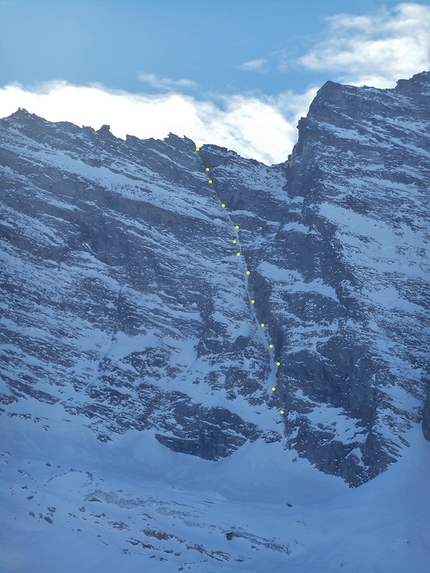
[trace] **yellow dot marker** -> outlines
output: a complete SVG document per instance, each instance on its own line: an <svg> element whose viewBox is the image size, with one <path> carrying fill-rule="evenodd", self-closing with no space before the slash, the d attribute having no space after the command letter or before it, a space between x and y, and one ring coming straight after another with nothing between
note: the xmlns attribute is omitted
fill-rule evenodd
<svg viewBox="0 0 430 573"><path fill-rule="evenodd" d="M248 269L246 272L247 275L250 275L250 271Z"/></svg>
<svg viewBox="0 0 430 573"><path fill-rule="evenodd" d="M236 239L233 239L232 242L234 244L236 244L237 243Z"/></svg>
<svg viewBox="0 0 430 573"><path fill-rule="evenodd" d="M273 348L273 344L270 344L269 347L270 348L272 349Z"/></svg>
<svg viewBox="0 0 430 573"><path fill-rule="evenodd" d="M251 304L255 304L255 300L253 299L249 302L251 302Z"/></svg>
<svg viewBox="0 0 430 573"><path fill-rule="evenodd" d="M221 205L222 208L225 208L226 205L223 203Z"/></svg>
<svg viewBox="0 0 430 573"><path fill-rule="evenodd" d="M236 224L235 229L239 229L240 228L238 224L237 226Z"/></svg>
<svg viewBox="0 0 430 573"><path fill-rule="evenodd" d="M283 415L285 414L285 411L284 410L280 410L280 414Z"/></svg>
<svg viewBox="0 0 430 573"><path fill-rule="evenodd" d="M212 184L213 182L210 178L208 181L209 184Z"/></svg>
<svg viewBox="0 0 430 573"><path fill-rule="evenodd" d="M265 324L263 323L260 324L261 327L265 327Z"/></svg>
<svg viewBox="0 0 430 573"><path fill-rule="evenodd" d="M282 364L278 361L277 360L276 364L278 367Z"/></svg>
<svg viewBox="0 0 430 573"><path fill-rule="evenodd" d="M237 252L236 255L237 256L239 256L237 257L241 256L241 253L239 252Z"/></svg>
<svg viewBox="0 0 430 573"><path fill-rule="evenodd" d="M272 391L276 391L276 387L272 387L271 389Z"/></svg>
<svg viewBox="0 0 430 573"><path fill-rule="evenodd" d="M195 148L196 152L200 151L200 149L201 148L197 147Z"/></svg>
<svg viewBox="0 0 430 573"><path fill-rule="evenodd" d="M206 172L210 171L210 168L208 167L206 167L205 171L206 169Z"/></svg>

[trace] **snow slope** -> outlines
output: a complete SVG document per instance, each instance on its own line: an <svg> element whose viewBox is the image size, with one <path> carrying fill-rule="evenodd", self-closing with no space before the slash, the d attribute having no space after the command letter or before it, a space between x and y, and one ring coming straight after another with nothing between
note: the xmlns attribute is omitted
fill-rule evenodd
<svg viewBox="0 0 430 573"><path fill-rule="evenodd" d="M2 426L2 481L7 485L2 494L2 570L7 572L36 573L98 573L146 571L244 572L345 573L425 573L428 569L430 546L428 519L430 504L428 483L429 467L428 444L416 428L408 436L411 446L393 468L357 489L350 490L341 479L318 472L306 461L298 458L293 451L285 452L280 444L249 443L224 461L214 462L172 452L158 444L149 433L131 432L106 445L99 442L76 416L64 421L60 406L44 406L33 399L31 423L18 412ZM236 532L238 537L226 540L228 532Z"/></svg>

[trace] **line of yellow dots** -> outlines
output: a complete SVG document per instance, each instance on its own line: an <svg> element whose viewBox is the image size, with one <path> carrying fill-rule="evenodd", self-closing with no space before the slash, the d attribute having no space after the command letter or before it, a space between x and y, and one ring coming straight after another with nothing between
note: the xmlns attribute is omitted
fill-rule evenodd
<svg viewBox="0 0 430 573"><path fill-rule="evenodd" d="M282 409L279 411L280 415L284 415L286 410ZM279 367L281 366L281 362L279 361L280 360L276 361L276 366ZM274 392L277 390L276 386L272 386L271 390ZM273 349L274 347L273 343L270 343L269 346L270 349ZM253 306L255 303L255 299L251 299L250 301ZM260 326L264 328L267 325L264 323L260 323ZM247 270L245 274L250 275L251 273L251 271Z"/></svg>
<svg viewBox="0 0 430 573"><path fill-rule="evenodd" d="M285 414L285 410L281 409L279 414L283 415ZM245 274L249 276L252 272L248 269ZM277 367L281 366L281 362L277 360L276 365ZM226 208L226 204L225 203L221 203L221 208ZM204 171L208 172L210 171L210 167L206 167ZM209 178L208 182L209 184L213 184L213 180ZM237 244L237 240L233 238L232 243L233 244ZM261 328L262 327L263 328L267 325L264 323L260 323ZM269 345L269 349L273 349L273 345L271 342ZM251 299L251 304L254 305L255 303L255 299ZM237 230L241 227L239 225L235 225L235 229ZM276 387L274 386L273 385L272 390L274 392L276 391ZM241 256L241 253L237 251L236 256ZM200 148L196 147L196 152L200 152Z"/></svg>

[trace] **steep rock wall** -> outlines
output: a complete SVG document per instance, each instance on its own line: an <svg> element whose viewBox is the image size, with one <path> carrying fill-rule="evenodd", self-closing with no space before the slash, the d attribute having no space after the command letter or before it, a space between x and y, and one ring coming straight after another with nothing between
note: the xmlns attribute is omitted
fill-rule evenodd
<svg viewBox="0 0 430 573"><path fill-rule="evenodd" d="M63 406L65 416L83 415L102 442L114 440L129 430L153 431L156 439L174 451L216 461L230 455L248 440L280 441L314 463L320 470L340 476L354 487L379 474L401 455L408 429L423 418L424 433L428 435L428 416L422 413L428 378L429 274L428 257L429 121L427 109L430 75L424 72L388 91L326 83L299 124L299 139L287 163L269 167L214 145L205 145L198 152L192 140L171 135L163 141L115 138L105 125L98 132L66 123L53 124L21 110L0 122L2 142L3 364L2 372L4 415L13 415L15 402L27 403L30 418L32 399Z"/></svg>

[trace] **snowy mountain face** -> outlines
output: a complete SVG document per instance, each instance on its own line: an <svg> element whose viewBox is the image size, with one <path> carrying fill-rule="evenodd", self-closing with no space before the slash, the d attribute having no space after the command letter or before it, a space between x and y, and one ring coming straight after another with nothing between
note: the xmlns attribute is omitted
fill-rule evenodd
<svg viewBox="0 0 430 573"><path fill-rule="evenodd" d="M246 544L233 559L226 549L209 551L198 541L186 542L188 533L165 533L159 515L177 519L189 530L200 517L210 532L228 510L218 480L231 480L253 464L240 462L250 451L258 453L257 465L275 452L296 482L274 485L277 496L300 481L300 467L316 481L337 476L335 488L356 487L376 477L409 451L409 437L421 422L425 438L430 439L429 362L429 242L430 73L421 73L389 90L325 83L299 125L299 140L287 162L269 167L212 144L198 149L191 140L171 135L163 141L115 138L105 125L99 131L66 123L52 123L21 110L1 121L3 294L2 299L2 424L20 436L17 457L31 460L32 473L3 454L7 466L29 477L33 500L48 482L53 500L60 490L74 491L85 512L90 504L113 510L93 511L92 521L110 526L131 551L164 551L169 559L185 547L213 563L235 562L228 571L244 570L247 552L263 551L265 565L293 554L300 545L301 524L291 531L291 544L278 539L277 534L247 533L245 512L238 536ZM161 471L178 463L187 485L203 473L213 491L190 509L182 506L184 494L168 493L169 502L135 490L121 496L118 469L112 470L110 489L102 485L110 466L151 477L151 456L167 460ZM56 451L57 470L36 467L41 440L47 444L42 456ZM130 509L143 513L148 524L132 535ZM86 469L66 468L72 453ZM260 469L254 486L260 491L264 472ZM39 517L55 522L55 509ZM68 515L77 516L71 499ZM223 534L230 532L227 525L217 527ZM95 441L89 454L90 434Z"/></svg>

